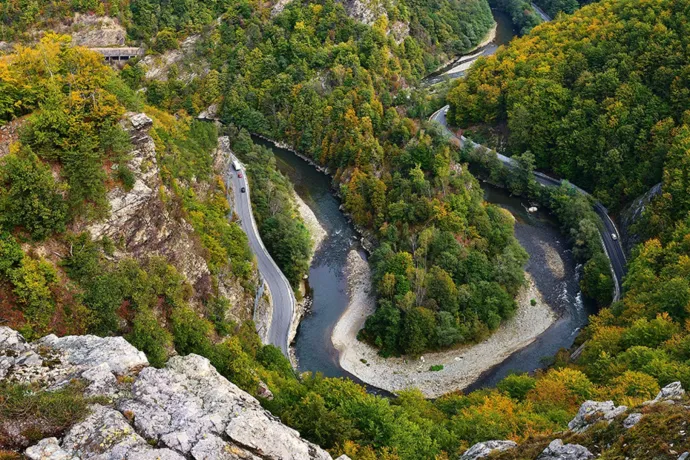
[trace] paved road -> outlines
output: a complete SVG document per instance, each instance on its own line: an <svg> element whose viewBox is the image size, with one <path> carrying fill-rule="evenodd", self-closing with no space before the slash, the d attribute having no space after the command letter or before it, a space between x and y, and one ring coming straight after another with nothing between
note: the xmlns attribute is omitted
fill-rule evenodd
<svg viewBox="0 0 690 460"><path fill-rule="evenodd" d="M548 22L552 20L543 10L534 3L532 1L531 5L544 22Z"/></svg>
<svg viewBox="0 0 690 460"><path fill-rule="evenodd" d="M622 280L626 272L626 259L620 241L620 234L615 224L608 214L607 209L598 201L594 200L593 208L601 220L603 228L599 228L604 248L611 263L612 270L614 274L614 301L620 299L620 288L622 284ZM430 120L435 121L442 125L446 134L453 143L462 147L466 144L476 147L481 146L463 136L457 137L448 127L446 116L449 106L447 105L431 115ZM535 172L534 174L537 181L541 184L547 186L560 186L563 181L539 172ZM499 160L508 167L513 168L518 166L516 160L496 152L496 154ZM590 193L572 184L571 185L577 192L589 197ZM616 235L615 240L612 235Z"/></svg>
<svg viewBox="0 0 690 460"><path fill-rule="evenodd" d="M249 185L242 165L242 173L244 177L240 178L229 163L226 175L226 185L233 188L235 211L241 220L241 226L248 237L250 247L256 256L259 271L269 288L273 302L273 313L268 335L268 342L280 348L287 357L288 353L288 335L296 303L294 293L289 283L266 249L259 235L258 229L253 217L250 201ZM230 161L237 160L233 154ZM241 192L241 187L245 187L246 192Z"/></svg>

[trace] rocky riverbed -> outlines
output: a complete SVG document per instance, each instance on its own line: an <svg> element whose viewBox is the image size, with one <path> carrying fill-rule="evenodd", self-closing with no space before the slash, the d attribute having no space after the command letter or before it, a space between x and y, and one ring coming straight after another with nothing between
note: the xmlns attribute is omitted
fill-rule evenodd
<svg viewBox="0 0 690 460"><path fill-rule="evenodd" d="M483 342L444 352L428 353L417 359L405 358L382 358L377 353L377 349L357 340L357 333L363 326L366 319L375 309L375 299L371 290L371 273L367 263L357 251L350 251L347 269L350 294L350 303L333 330L332 337L333 344L340 353L339 361L342 368L369 384L393 392L413 387L420 389L425 396L433 397L464 388L473 383L483 373L501 362L515 352L527 346L555 322L556 316L539 291L531 277L527 274L527 284L520 292L517 299L519 307L515 316L501 325L496 332ZM442 365L443 369L439 371L431 371L431 366ZM537 302L531 305L532 298Z"/></svg>

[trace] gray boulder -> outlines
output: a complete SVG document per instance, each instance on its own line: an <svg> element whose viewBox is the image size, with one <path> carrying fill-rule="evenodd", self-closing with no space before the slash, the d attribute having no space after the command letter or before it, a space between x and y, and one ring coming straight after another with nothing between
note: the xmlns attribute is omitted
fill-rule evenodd
<svg viewBox="0 0 690 460"><path fill-rule="evenodd" d="M465 452L460 458L460 460L475 460L482 459L489 456L492 453L498 451L503 451L514 448L518 445L515 442L507 440L492 440L490 441L476 443Z"/></svg>
<svg viewBox="0 0 690 460"><path fill-rule="evenodd" d="M573 431L578 432L582 432L586 430L592 425L602 420L609 422L618 416L622 414L627 410L627 406L620 406L616 407L612 401L599 402L587 400L582 404L576 416L569 422L568 427Z"/></svg>
<svg viewBox="0 0 690 460"><path fill-rule="evenodd" d="M77 459L61 448L57 439L53 437L42 440L37 444L27 449L25 452L26 457L32 460L77 460Z"/></svg>
<svg viewBox="0 0 690 460"><path fill-rule="evenodd" d="M635 426L642 418L642 414L640 413L633 413L627 416L623 423L624 428L629 429Z"/></svg>
<svg viewBox="0 0 690 460"><path fill-rule="evenodd" d="M645 402L645 405L658 403L662 402L671 403L682 399L685 395L685 391L682 387L681 382L677 381L662 388L655 398L654 400Z"/></svg>
<svg viewBox="0 0 690 460"><path fill-rule="evenodd" d="M594 456L586 447L576 444L566 444L564 445L561 439L556 439L550 443L548 447L537 457L537 460L586 460L594 458Z"/></svg>
<svg viewBox="0 0 690 460"><path fill-rule="evenodd" d="M121 402L117 407L134 420L134 428L146 438L183 454L201 458L210 458L208 453L220 445L226 446L225 450L232 448L252 452L262 458L291 460L306 459L330 459L329 455L318 447L300 438L299 433L285 426L275 417L261 407L257 400L221 376L206 358L196 355L189 355L185 357L172 357L164 369L145 368L132 387L132 398Z"/></svg>

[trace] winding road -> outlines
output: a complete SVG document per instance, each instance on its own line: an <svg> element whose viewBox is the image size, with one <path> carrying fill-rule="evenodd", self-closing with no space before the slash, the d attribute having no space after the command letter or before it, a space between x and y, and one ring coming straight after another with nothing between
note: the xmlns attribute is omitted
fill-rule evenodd
<svg viewBox="0 0 690 460"><path fill-rule="evenodd" d="M228 145L229 159L225 178L227 189L232 188L234 195L234 209L240 220L241 227L248 237L250 247L256 257L260 275L268 286L273 304L273 311L268 334L268 343L280 348L284 355L288 356L288 336L295 309L296 301L292 287L266 249L259 234L257 226L252 213L249 185L243 164L241 170L243 177L239 177L238 173L231 166L233 160L241 164L234 154L230 151ZM242 186L247 191L241 192Z"/></svg>
<svg viewBox="0 0 690 460"><path fill-rule="evenodd" d="M606 208L598 201L592 198L594 209L601 221L600 233L603 246L611 264L612 272L614 276L614 292L613 301L620 300L622 281L626 271L626 258L620 242L620 234L614 222L610 217ZM459 137L449 129L446 116L450 106L446 105L431 115L430 120L438 122L443 128L445 133L453 143L461 147L468 145L477 148L482 146L462 136ZM560 186L563 181L535 171L534 174L537 182L545 186ZM519 167L517 162L511 158L496 152L497 157L506 167L513 168ZM577 186L570 184L577 192L591 198L590 194Z"/></svg>

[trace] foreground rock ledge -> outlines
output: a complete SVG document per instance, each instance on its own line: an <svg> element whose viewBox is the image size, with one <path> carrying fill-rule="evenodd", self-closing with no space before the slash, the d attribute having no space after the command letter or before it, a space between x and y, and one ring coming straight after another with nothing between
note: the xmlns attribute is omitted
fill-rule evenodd
<svg viewBox="0 0 690 460"><path fill-rule="evenodd" d="M207 359L197 355L172 357L163 370L149 367L145 356L121 337L103 338L92 336L47 337L34 343L27 343L19 333L7 327L0 327L0 380L39 384L47 390L61 387L74 378L81 378L89 383L87 390L90 395L109 397L112 405L92 404L90 415L70 428L62 439L46 438L26 450L25 455L31 459L160 459L164 460L191 459L199 460L212 459L330 460L331 456L321 448L301 438L298 432L284 425L274 416L262 408L257 400L220 375Z"/></svg>

